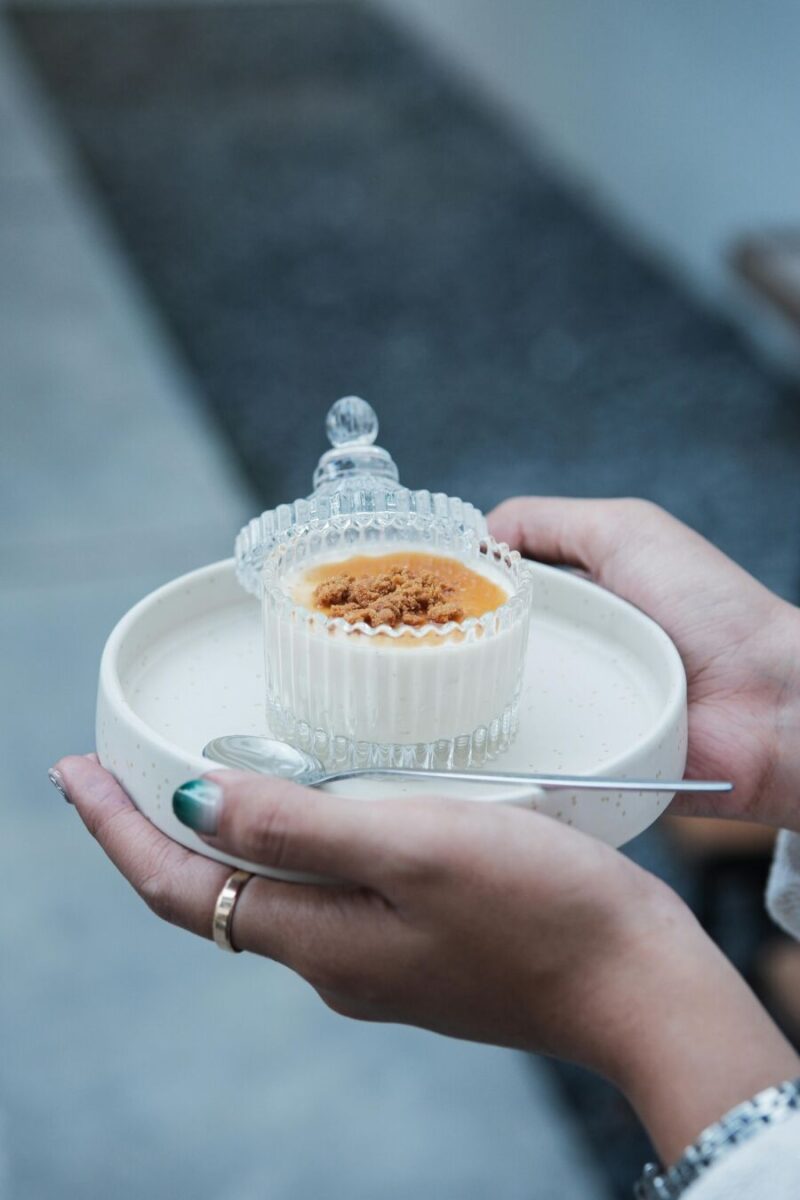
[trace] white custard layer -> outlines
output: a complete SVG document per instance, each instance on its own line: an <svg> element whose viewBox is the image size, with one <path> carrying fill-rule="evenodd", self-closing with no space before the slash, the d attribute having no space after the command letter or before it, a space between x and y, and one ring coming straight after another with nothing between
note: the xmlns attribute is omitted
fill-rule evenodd
<svg viewBox="0 0 800 1200"><path fill-rule="evenodd" d="M282 708L312 729L356 741L409 744L426 743L468 735L500 718L518 692L527 636L527 619L500 630L487 630L478 625L463 633L440 634L433 632L419 639L407 634L399 638L346 631L304 619L295 612L286 620L264 622L269 693ZM286 591L296 603L310 608L313 586L303 581L311 563L285 580ZM501 573L470 559L466 564L500 586L509 595L508 583ZM408 546L409 551L419 551L420 545ZM393 552L404 549L394 545Z"/></svg>

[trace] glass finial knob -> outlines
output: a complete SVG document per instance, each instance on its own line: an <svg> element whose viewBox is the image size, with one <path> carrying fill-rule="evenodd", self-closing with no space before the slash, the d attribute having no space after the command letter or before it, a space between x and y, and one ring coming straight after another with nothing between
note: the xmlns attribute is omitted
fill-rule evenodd
<svg viewBox="0 0 800 1200"><path fill-rule="evenodd" d="M334 447L349 445L368 445L374 443L377 437L379 425L377 416L370 404L357 396L349 396L340 399L334 403L328 413L326 421L326 429L329 440Z"/></svg>

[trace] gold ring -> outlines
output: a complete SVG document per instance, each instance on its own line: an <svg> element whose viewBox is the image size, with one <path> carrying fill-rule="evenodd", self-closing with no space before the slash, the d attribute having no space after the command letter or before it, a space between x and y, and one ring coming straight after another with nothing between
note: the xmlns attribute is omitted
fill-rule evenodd
<svg viewBox="0 0 800 1200"><path fill-rule="evenodd" d="M222 950L236 953L240 952L233 944L230 938L231 929L235 906L238 898L244 886L252 877L251 873L241 870L236 870L227 879L217 898L214 909L212 925L212 934L215 944Z"/></svg>

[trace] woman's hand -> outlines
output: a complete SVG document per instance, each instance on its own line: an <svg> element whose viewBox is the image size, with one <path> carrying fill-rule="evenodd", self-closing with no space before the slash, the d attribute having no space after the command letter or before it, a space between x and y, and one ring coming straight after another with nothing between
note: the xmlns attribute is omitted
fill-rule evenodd
<svg viewBox="0 0 800 1200"><path fill-rule="evenodd" d="M220 849L274 868L311 872L349 882L346 886L297 885L253 877L238 897L231 935L236 946L283 962L308 980L332 1009L353 1018L414 1024L449 1035L543 1052L582 1062L612 1079L629 1095L665 1158L675 1157L699 1130L739 1100L798 1070L798 1059L681 902L660 882L608 847L537 813L501 805L440 799L355 801L244 773L221 771L178 791L173 806L183 821ZM106 852L159 916L209 937L214 902L230 869L172 843L139 814L114 779L91 758L67 758L57 765L67 794Z"/></svg>
<svg viewBox="0 0 800 1200"><path fill-rule="evenodd" d="M647 501L632 500L582 500L531 497L505 501L488 517L492 535L528 556L548 562L581 567L595 581L641 608L668 631L683 657L688 679L689 721L688 777L732 778L736 788L733 796L715 797L698 795L675 798L672 811L686 814L737 817L800 831L800 616L795 608L778 598L699 535Z"/></svg>

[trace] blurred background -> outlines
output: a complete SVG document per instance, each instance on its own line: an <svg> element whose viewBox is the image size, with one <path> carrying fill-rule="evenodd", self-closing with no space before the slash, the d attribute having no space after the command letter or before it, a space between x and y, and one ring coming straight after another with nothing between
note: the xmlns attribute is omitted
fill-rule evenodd
<svg viewBox="0 0 800 1200"><path fill-rule="evenodd" d="M781 595L796 601L800 582L797 468L800 445L800 160L795 153L800 12L789 0L707 0L702 6L626 0L382 0L261 3L0 3L0 607L4 637L2 760L6 768L0 860L7 901L0 926L0 1196L224 1200L405 1197L611 1200L627 1195L649 1147L622 1100L576 1069L396 1028L360 1027L329 1014L307 987L271 963L227 959L152 918L106 862L44 777L60 754L91 749L97 661L111 626L145 592L184 571L229 554L239 524L264 507L308 493L329 404L341 394L360 393L373 403L404 483L463 495L486 509L513 492L649 496L694 525ZM769 833L666 819L626 849L680 890L793 1035L800 1034L800 965L760 912L771 841Z"/></svg>

